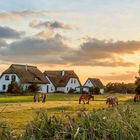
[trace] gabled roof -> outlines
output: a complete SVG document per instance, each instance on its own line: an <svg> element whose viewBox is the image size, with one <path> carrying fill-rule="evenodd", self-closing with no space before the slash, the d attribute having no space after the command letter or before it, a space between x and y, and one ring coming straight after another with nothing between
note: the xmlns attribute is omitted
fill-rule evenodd
<svg viewBox="0 0 140 140"><path fill-rule="evenodd" d="M89 79L93 85L94 86L96 86L100 88L100 89L104 88L104 86L100 80L101 79L93 78L88 78L87 82Z"/></svg>
<svg viewBox="0 0 140 140"><path fill-rule="evenodd" d="M5 74L16 74L19 78L21 81L21 83L49 83L47 79L45 77L43 73L35 66L24 65L12 64L9 68L2 73L2 75Z"/></svg>
<svg viewBox="0 0 140 140"><path fill-rule="evenodd" d="M45 70L44 75L47 76L55 87L65 87L67 84L70 78L75 78L79 81L80 85L81 85L81 84L78 77L74 71L72 70L65 70L63 71L46 71Z"/></svg>

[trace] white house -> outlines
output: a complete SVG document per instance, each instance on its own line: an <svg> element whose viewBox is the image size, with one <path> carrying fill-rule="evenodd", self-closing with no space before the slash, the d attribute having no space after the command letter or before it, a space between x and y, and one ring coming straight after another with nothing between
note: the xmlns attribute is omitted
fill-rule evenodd
<svg viewBox="0 0 140 140"><path fill-rule="evenodd" d="M71 90L76 90L76 87L81 86L81 84L78 77L74 71L70 70L64 70L60 71L45 71L44 74L46 78L47 78L50 83L49 86L49 90L47 91L52 92L59 91L67 93Z"/></svg>
<svg viewBox="0 0 140 140"><path fill-rule="evenodd" d="M99 80L101 79L93 78L88 78L83 86L84 87L99 87L100 89L100 93L103 94L104 92L104 87L101 81ZM87 91L88 91L88 88L83 89Z"/></svg>
<svg viewBox="0 0 140 140"><path fill-rule="evenodd" d="M8 88L8 86L12 81L16 81L17 83L23 87L23 90L26 90L29 86L30 85L33 83L35 83L39 85L40 87L40 91L38 92L46 93L48 92L48 88L49 82L45 77L43 73L35 66L23 65L12 64L8 69L3 72L0 78L0 92L6 92Z"/></svg>

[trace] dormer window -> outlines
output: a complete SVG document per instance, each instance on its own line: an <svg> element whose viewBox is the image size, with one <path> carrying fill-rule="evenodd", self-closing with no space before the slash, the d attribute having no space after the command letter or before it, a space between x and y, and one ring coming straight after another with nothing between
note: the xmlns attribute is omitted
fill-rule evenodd
<svg viewBox="0 0 140 140"><path fill-rule="evenodd" d="M9 80L9 75L6 75L5 78L5 80Z"/></svg>
<svg viewBox="0 0 140 140"><path fill-rule="evenodd" d="M11 76L12 81L16 81L16 76L14 75Z"/></svg>

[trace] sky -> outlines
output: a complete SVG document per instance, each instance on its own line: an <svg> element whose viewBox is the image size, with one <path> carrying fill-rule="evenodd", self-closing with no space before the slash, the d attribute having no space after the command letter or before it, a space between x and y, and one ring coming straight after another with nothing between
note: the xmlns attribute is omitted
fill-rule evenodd
<svg viewBox="0 0 140 140"><path fill-rule="evenodd" d="M74 70L83 84L87 78L100 78L105 85L109 82L134 82L136 75L137 77L140 61L140 12L140 1L138 0L86 0L70 0L72 1L64 0L23 0L25 1L17 0L0 0L0 74L12 64L25 64L38 66L38 67L42 72L46 70Z"/></svg>

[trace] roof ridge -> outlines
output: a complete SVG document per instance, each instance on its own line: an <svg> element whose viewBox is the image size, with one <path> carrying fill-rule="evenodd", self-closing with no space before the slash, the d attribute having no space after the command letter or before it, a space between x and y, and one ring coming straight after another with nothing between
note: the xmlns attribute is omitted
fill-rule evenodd
<svg viewBox="0 0 140 140"><path fill-rule="evenodd" d="M11 64L11 66L9 67L16 66L25 66L37 68L37 66L34 66L26 64Z"/></svg>

